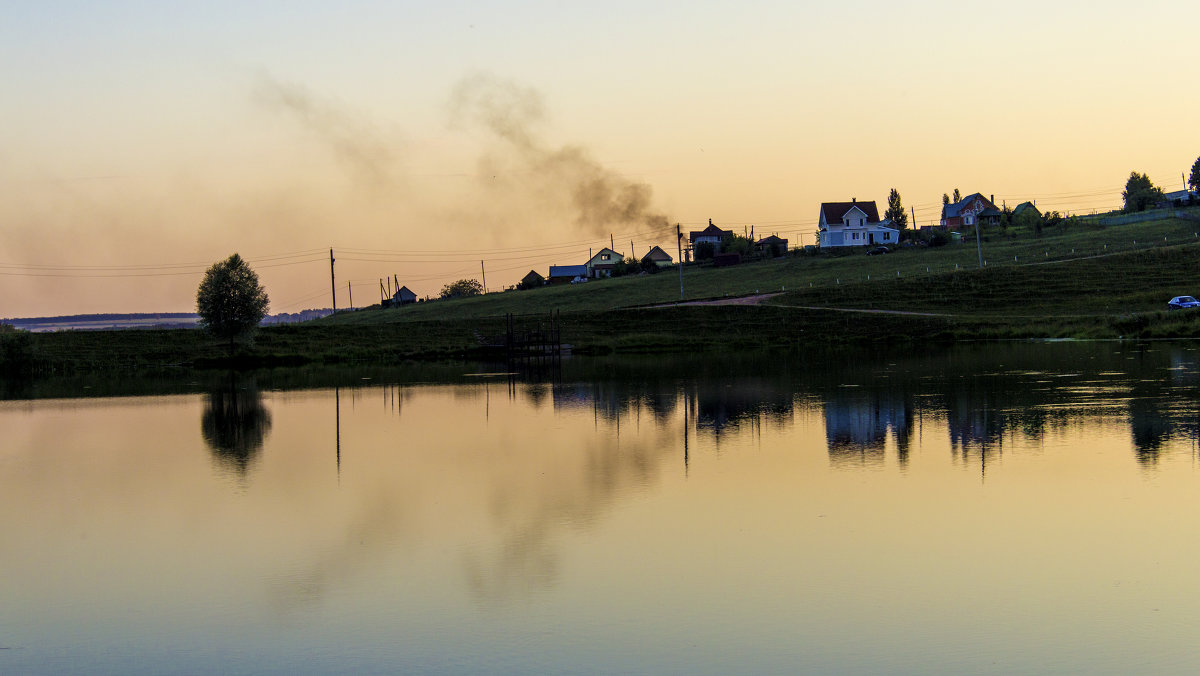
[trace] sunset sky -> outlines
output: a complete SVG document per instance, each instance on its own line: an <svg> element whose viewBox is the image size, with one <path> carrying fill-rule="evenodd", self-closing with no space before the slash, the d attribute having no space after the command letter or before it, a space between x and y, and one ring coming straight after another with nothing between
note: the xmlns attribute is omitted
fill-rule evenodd
<svg viewBox="0 0 1200 676"><path fill-rule="evenodd" d="M622 254L661 243L674 256L674 223L688 231L708 223L813 244L820 201L885 200L895 186L922 225L937 220L943 192L982 193L1013 205L1031 198L1043 209L1082 213L1119 207L1125 178L1135 169L1172 192L1200 153L1200 87L1196 87L1195 32L1200 6L1187 0L986 3L961 0L802 2L228 2L17 2L0 10L0 318L105 312L194 311L196 288L207 265L236 251L252 262L271 298L271 313L330 306L329 249L336 251L339 307L349 306L348 281L357 307L379 301L379 278L393 275L423 297L486 266L489 290L513 284L530 269L581 263L612 236Z"/></svg>

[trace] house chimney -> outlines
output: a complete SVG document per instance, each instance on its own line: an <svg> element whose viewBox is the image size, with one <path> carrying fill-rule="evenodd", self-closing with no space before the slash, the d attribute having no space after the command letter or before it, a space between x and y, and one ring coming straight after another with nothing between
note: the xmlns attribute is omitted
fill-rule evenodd
<svg viewBox="0 0 1200 676"><path fill-rule="evenodd" d="M852 203L856 203L856 197L852 197Z"/></svg>
<svg viewBox="0 0 1200 676"><path fill-rule="evenodd" d="M992 203L994 207L994 195L993 193L990 197L990 200Z"/></svg>

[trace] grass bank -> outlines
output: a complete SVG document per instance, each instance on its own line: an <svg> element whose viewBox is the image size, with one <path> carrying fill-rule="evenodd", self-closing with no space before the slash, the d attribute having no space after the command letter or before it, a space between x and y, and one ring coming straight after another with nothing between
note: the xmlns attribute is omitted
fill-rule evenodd
<svg viewBox="0 0 1200 676"><path fill-rule="evenodd" d="M765 305L648 308L681 299L678 271L428 303L392 309L370 308L304 324L263 328L253 345L242 347L232 363L245 366L390 362L411 359L484 358L496 355L487 347L504 334L504 315L514 313L523 328L547 321L550 311L560 313L563 341L587 353L635 353L742 348L800 349L857 343L946 342L968 339L1047 338L1200 338L1200 312L1166 312L1165 303L1173 295L1199 293L1200 222L1174 218L1118 227L1078 222L1041 233L994 230L980 239L938 248L913 247L882 256L866 256L860 251L814 256L796 256L726 268L687 266L683 273L683 297L689 300L777 292ZM33 336L33 353L40 373L104 369L191 368L229 364L222 344L195 330L57 332Z"/></svg>

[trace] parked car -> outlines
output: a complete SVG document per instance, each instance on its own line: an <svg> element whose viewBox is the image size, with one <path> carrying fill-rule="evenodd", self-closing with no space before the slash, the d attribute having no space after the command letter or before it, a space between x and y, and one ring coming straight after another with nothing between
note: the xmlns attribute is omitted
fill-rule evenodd
<svg viewBox="0 0 1200 676"><path fill-rule="evenodd" d="M1200 307L1200 301L1197 301L1193 296L1179 296L1171 299L1168 303L1169 309L1174 310L1188 308L1195 308Z"/></svg>
<svg viewBox="0 0 1200 676"><path fill-rule="evenodd" d="M874 248L867 251L867 255L877 255L886 254L890 253L890 249L885 246L879 246Z"/></svg>

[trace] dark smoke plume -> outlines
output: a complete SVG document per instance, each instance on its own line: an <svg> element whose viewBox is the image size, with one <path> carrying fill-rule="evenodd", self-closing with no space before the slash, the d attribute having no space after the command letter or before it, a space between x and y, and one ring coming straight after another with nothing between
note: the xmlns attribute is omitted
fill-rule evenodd
<svg viewBox="0 0 1200 676"><path fill-rule="evenodd" d="M453 90L450 105L453 124L481 127L502 144L502 155L483 158L481 173L491 178L511 166L526 188L547 198L565 200L574 215L577 224L592 234L609 233L614 225L630 224L658 228L667 227L666 216L651 210L652 188L647 184L631 181L603 166L579 146L547 147L536 132L545 115L541 97L535 90L492 76L480 74L463 79Z"/></svg>

